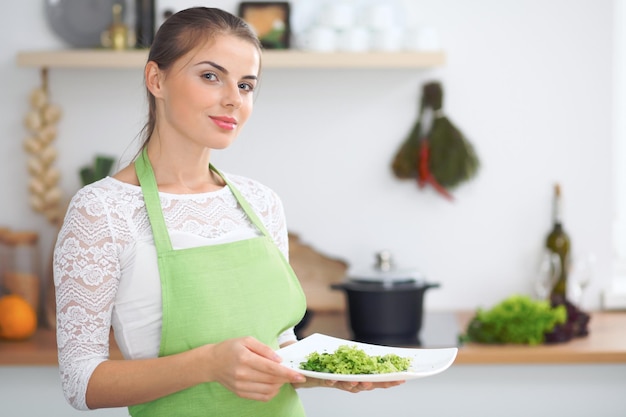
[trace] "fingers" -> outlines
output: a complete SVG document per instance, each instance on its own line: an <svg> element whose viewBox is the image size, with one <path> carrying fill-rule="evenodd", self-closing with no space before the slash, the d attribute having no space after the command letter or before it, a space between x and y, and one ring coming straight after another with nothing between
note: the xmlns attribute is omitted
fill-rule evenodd
<svg viewBox="0 0 626 417"><path fill-rule="evenodd" d="M277 367L266 364L261 364L259 361L259 366L264 366L260 371L269 375L273 375L279 378L284 382L297 383L302 383L306 381L306 378L297 372L283 366L282 365ZM273 362L280 363L282 362L282 358L272 349L268 346L253 338L249 337L244 339L244 342L250 351Z"/></svg>
<svg viewBox="0 0 626 417"><path fill-rule="evenodd" d="M331 387L350 392L355 393L363 391L368 391L376 389L381 389L389 388L404 384L405 380L399 381L371 382L349 381L326 380L314 378L307 378L306 383L300 384L294 384L294 387L299 388L318 386L319 387Z"/></svg>
<svg viewBox="0 0 626 417"><path fill-rule="evenodd" d="M272 384L256 382L248 382L236 387L232 390L238 397L259 401L265 402L269 401L278 394L283 384Z"/></svg>
<svg viewBox="0 0 626 417"><path fill-rule="evenodd" d="M240 397L262 401L267 401L274 397L285 383L301 382L305 381L304 377L298 373L281 365L281 360L270 347L251 337L232 339L210 346L210 360L212 367L213 380L218 382Z"/></svg>
<svg viewBox="0 0 626 417"><path fill-rule="evenodd" d="M396 381L374 382L341 381L334 381L332 385L327 385L346 391L354 393L365 391L369 391L375 389L383 389L397 386L402 384L406 381Z"/></svg>
<svg viewBox="0 0 626 417"><path fill-rule="evenodd" d="M281 362L282 359L280 357L275 351L268 346L262 343L256 339L252 337L247 337L242 339L242 343L252 352L256 353L258 355L266 358L271 360L275 362Z"/></svg>

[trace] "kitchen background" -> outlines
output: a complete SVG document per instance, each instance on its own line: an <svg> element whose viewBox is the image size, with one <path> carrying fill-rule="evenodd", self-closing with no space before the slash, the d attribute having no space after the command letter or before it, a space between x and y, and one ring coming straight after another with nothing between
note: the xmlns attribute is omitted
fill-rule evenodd
<svg viewBox="0 0 626 417"><path fill-rule="evenodd" d="M491 305L513 293L531 293L543 242L551 226L552 192L555 181L562 185L565 227L572 239L574 256L593 252L597 257L597 276L584 298L585 308L599 308L602 292L610 286L613 273L614 178L613 161L613 0L528 0L520 1L475 0L393 1L403 12L398 22L410 26L435 28L447 62L439 69L264 70L253 116L232 148L214 154L214 163L224 171L250 176L272 187L282 197L290 230L315 249L357 267L372 265L375 251L390 249L398 265L418 268L430 280L442 284L426 296L426 309L469 309ZM91 162L96 154L114 155L124 165L134 155L145 112L142 72L137 69L96 70L51 69L49 83L52 101L64 108L57 143L63 190L68 198L80 187L79 168ZM29 208L23 118L29 108L28 95L40 82L39 69L16 67L16 54L20 51L67 47L48 26L42 0L5 3L5 21L1 27L0 74L2 84L0 124L4 131L0 143L0 225L41 232L42 257L47 259L56 231ZM482 165L477 177L454 191L455 202L444 200L431 189L419 190L414 182L394 179L389 164L416 119L422 83L433 80L443 82L445 112L475 146ZM169 1L156 2L159 8L210 4L236 13L237 1ZM292 1L295 11L311 6L312 2Z"/></svg>

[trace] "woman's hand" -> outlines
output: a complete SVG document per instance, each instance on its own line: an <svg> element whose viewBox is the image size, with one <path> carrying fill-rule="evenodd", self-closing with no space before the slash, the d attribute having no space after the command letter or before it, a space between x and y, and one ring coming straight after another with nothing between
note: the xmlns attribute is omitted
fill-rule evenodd
<svg viewBox="0 0 626 417"><path fill-rule="evenodd" d="M330 387L354 393L357 393L363 391L369 391L374 389L395 387L404 383L405 381L374 382L339 381L329 380L325 380L314 378L307 378L305 383L293 383L294 388L319 387Z"/></svg>
<svg viewBox="0 0 626 417"><path fill-rule="evenodd" d="M208 352L210 368L208 370L209 380L218 382L237 395L243 398L262 401L269 401L278 393L282 385L286 383L301 383L305 381L304 377L296 372L280 365L281 358L268 346L251 337L232 339L212 345L205 346Z"/></svg>

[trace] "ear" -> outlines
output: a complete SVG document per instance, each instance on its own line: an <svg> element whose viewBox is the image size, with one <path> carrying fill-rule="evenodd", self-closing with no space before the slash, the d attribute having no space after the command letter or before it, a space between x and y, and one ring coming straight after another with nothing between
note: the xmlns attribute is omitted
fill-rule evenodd
<svg viewBox="0 0 626 417"><path fill-rule="evenodd" d="M153 61L149 61L146 65L144 71L144 75L145 79L146 87L155 98L161 97L162 93L162 82L163 72L159 68L157 64Z"/></svg>

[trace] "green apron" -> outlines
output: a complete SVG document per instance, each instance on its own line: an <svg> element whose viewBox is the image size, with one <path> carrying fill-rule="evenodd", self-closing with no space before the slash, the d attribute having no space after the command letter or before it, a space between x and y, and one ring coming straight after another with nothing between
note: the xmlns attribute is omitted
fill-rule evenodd
<svg viewBox="0 0 626 417"><path fill-rule="evenodd" d="M173 250L162 212L156 181L145 149L135 163L135 169L140 182L154 237L161 283L163 312L161 341L159 356L173 355L206 344L217 343L230 338L252 336L273 348L278 349L278 335L298 323L303 316L306 306L305 296L294 272L251 207L235 187L224 178L213 166L209 167L222 177L253 224L262 232L262 236L236 242L177 250ZM257 417L304 416L304 411L297 394L290 383L283 385L278 395L268 402L263 402L240 398L216 382L198 385L147 403L128 407L132 417L160 417L253 416Z"/></svg>

